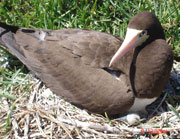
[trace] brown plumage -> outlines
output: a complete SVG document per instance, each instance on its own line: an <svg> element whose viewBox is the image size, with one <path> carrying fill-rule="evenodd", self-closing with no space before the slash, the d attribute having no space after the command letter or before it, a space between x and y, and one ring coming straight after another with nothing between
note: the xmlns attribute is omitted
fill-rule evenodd
<svg viewBox="0 0 180 139"><path fill-rule="evenodd" d="M109 68L109 63L111 59L121 45L123 41L122 39L109 34L96 31L92 31L79 29L65 29L53 31L49 30L28 29L15 27L0 23L0 43L8 48L10 52L16 56L48 86L52 91L61 96L66 100L79 107L84 108L92 112L103 114L106 112L110 115L123 114L128 111L133 104L136 97L143 98L151 98L158 97L161 93L168 80L173 61L172 51L166 42L162 28L157 18L149 12L141 12L132 18L127 28L133 28L142 30L146 29L149 37L144 43L134 49L130 50L115 63L113 63ZM119 80L115 79L109 72L115 72L119 78Z"/></svg>

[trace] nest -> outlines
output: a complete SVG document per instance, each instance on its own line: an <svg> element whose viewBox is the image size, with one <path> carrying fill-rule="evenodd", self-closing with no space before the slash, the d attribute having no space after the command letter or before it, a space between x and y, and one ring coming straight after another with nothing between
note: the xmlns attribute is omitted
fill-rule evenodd
<svg viewBox="0 0 180 139"><path fill-rule="evenodd" d="M57 96L48 88L31 74L25 74L16 76L17 80L21 80L15 85L10 87L10 93L17 98L15 99L9 99L9 97L2 97L0 103L0 138L16 138L20 139L33 138L49 138L53 139L60 138L120 138L146 137L151 138L161 138L165 137L170 138L180 138L180 117L178 112L180 112L180 106L176 104L180 99L178 99L178 93L180 90L180 66L179 62L174 64L175 70L172 71L171 78L162 96L154 103L147 108L149 114L144 121L144 118L136 125L129 125L125 122L114 119L115 120L111 120L107 117L104 117L100 115L92 114L88 113L84 110L78 108L65 101L59 96ZM173 97L174 95L177 100L175 106L171 104L169 96Z"/></svg>

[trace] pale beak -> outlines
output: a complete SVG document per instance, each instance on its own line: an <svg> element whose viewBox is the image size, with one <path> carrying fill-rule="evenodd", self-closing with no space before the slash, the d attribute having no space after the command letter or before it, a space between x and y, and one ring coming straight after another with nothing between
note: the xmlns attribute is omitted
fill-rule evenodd
<svg viewBox="0 0 180 139"><path fill-rule="evenodd" d="M141 38L140 40L139 35L142 31L143 30L129 29L128 27L125 39L122 44L121 46L112 58L110 62L109 67L116 62L130 50L133 48L134 48L140 44L141 44Z"/></svg>

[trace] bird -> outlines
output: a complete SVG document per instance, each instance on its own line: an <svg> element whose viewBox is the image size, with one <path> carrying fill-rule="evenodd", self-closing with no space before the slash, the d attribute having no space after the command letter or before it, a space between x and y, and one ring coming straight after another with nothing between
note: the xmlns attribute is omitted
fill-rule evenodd
<svg viewBox="0 0 180 139"><path fill-rule="evenodd" d="M141 11L132 17L127 26L127 31L124 39L110 34L93 30L79 29L67 29L53 30L31 29L8 25L4 23L0 23L0 44L5 47L22 62L41 80L55 93L72 104L91 113L106 114L110 116L118 115L122 115L129 113L128 117L134 116L129 122L141 116L137 113L144 111L146 106L150 104L160 96L165 86L168 81L173 62L173 54L171 48L167 43L163 29L157 17L152 13L148 11Z"/></svg>

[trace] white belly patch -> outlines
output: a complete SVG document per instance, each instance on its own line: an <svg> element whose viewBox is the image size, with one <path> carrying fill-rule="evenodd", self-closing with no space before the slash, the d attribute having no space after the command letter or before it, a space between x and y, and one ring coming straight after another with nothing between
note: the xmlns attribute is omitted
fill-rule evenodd
<svg viewBox="0 0 180 139"><path fill-rule="evenodd" d="M156 100L158 98L156 97L154 98L149 98L151 99L147 98L135 98L134 103L131 108L130 108L128 112L136 112L145 111L146 106L150 104Z"/></svg>

